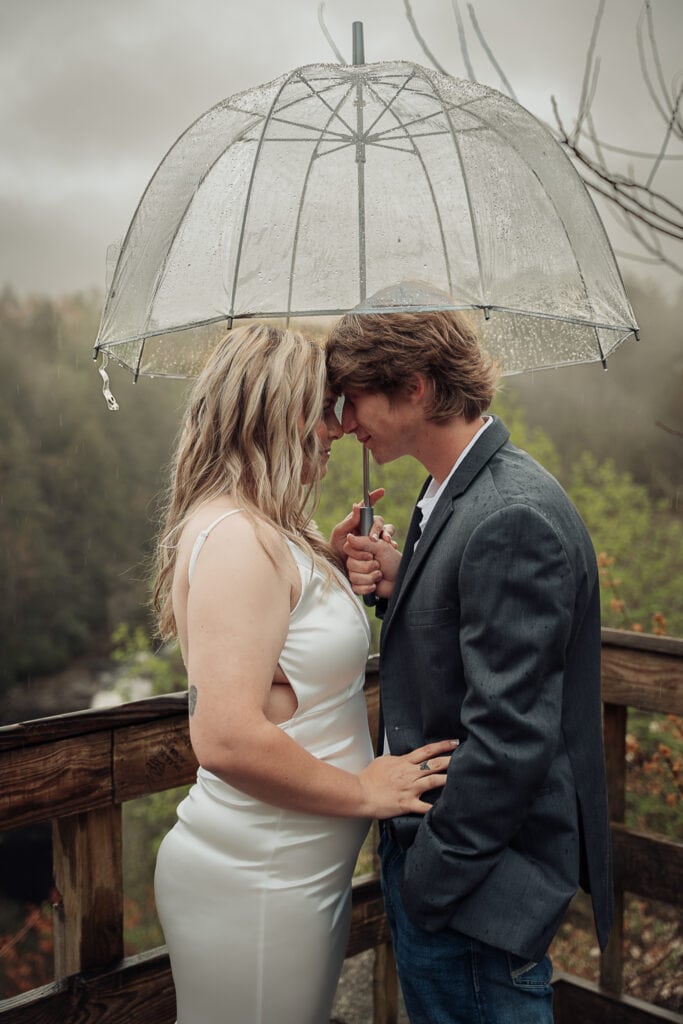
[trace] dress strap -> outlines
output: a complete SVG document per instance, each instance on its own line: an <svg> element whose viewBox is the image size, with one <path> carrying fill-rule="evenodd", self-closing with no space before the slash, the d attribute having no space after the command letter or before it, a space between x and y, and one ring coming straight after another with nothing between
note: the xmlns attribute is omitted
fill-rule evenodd
<svg viewBox="0 0 683 1024"><path fill-rule="evenodd" d="M236 513L244 511L243 509L237 508L225 512L219 516L206 528L199 533L195 541L191 554L188 569L188 581L190 584L199 554L210 532L221 522L228 517Z"/></svg>

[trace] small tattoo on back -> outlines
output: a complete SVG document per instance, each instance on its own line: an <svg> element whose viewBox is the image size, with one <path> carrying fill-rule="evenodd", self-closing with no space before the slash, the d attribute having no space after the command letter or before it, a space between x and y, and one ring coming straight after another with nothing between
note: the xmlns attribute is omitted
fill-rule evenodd
<svg viewBox="0 0 683 1024"><path fill-rule="evenodd" d="M194 685L190 685L188 693L188 701L189 715L193 716L196 708L198 695L197 687Z"/></svg>

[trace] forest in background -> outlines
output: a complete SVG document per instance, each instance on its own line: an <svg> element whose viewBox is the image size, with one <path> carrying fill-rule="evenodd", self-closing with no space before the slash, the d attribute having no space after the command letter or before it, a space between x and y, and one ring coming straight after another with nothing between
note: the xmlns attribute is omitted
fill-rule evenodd
<svg viewBox="0 0 683 1024"><path fill-rule="evenodd" d="M143 379L135 385L126 373L113 369L111 385L122 409L108 412L91 354L103 297L96 292L53 300L39 297L19 298L8 288L0 296L0 687L58 671L78 657L110 654L112 632L123 623L150 631L148 573L158 508L187 386L182 382ZM641 329L641 342L628 341L610 359L607 373L595 364L506 378L493 407L511 427L513 441L530 452L561 480L581 511L602 561L604 623L683 636L683 409L683 295L669 301L653 286L631 285L630 294ZM361 455L354 438L336 444L316 520L326 532L360 496ZM382 510L404 536L412 505L425 473L411 459L373 470L373 483L387 488Z"/></svg>

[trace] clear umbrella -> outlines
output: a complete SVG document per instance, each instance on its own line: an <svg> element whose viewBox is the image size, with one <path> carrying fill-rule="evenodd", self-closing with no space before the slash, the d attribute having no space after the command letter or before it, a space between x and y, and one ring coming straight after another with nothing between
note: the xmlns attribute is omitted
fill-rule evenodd
<svg viewBox="0 0 683 1024"><path fill-rule="evenodd" d="M230 97L203 114L173 145L150 180L119 251L95 347L138 374L192 376L219 335L239 319L332 317L363 304L366 296L403 280L423 281L447 294L451 307L472 310L484 342L506 372L602 359L637 328L606 233L582 181L550 133L525 108L493 89L405 62L363 64L361 41L352 66L319 64L298 68L267 84ZM403 309L433 308L418 290L404 296Z"/></svg>

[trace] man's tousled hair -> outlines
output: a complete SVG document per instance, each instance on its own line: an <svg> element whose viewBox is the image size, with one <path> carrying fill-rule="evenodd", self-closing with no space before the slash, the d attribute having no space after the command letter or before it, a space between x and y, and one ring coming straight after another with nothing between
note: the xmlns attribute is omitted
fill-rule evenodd
<svg viewBox="0 0 683 1024"><path fill-rule="evenodd" d="M368 391L386 394L390 398L412 388L416 375L421 375L431 386L431 400L427 410L428 419L441 424L461 415L469 423L487 410L495 394L499 373L493 361L480 346L477 336L462 311L444 310L427 312L371 313L348 313L334 326L327 343L327 365L329 384L335 392Z"/></svg>

